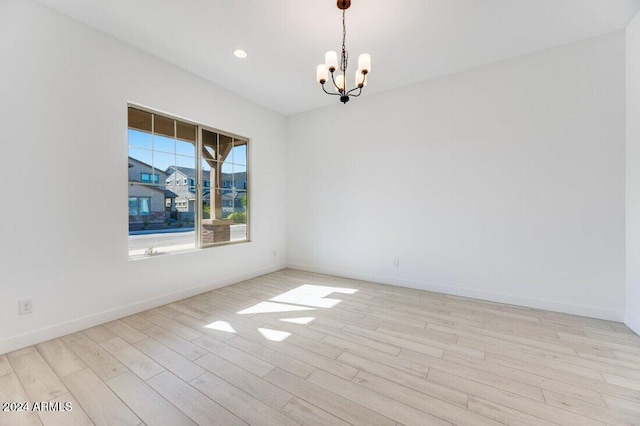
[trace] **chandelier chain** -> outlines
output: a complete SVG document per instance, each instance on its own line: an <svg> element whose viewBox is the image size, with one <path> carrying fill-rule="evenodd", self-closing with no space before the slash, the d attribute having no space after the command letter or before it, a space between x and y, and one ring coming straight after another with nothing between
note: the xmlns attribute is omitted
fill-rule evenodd
<svg viewBox="0 0 640 426"><path fill-rule="evenodd" d="M342 16L343 30L343 35L342 46L341 57L340 70L344 73L346 72L348 64L348 54L346 50L346 23L345 14L346 10L342 9L343 18Z"/></svg>

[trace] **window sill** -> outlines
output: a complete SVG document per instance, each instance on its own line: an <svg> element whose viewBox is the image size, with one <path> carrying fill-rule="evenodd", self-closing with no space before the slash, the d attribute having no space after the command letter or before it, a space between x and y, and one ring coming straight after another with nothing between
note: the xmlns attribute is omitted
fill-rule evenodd
<svg viewBox="0 0 640 426"><path fill-rule="evenodd" d="M181 245L157 248L153 254L147 254L145 249L134 250L129 252L129 261L135 261L170 255L180 254L200 251L215 247L234 245L242 244L252 242L248 239L241 240L231 241L207 245L197 248L190 245Z"/></svg>
<svg viewBox="0 0 640 426"><path fill-rule="evenodd" d="M201 250L195 247L191 244L188 245L180 245L156 248L153 254L147 254L146 249L142 249L134 250L129 251L129 260L138 260L145 259L162 256L189 252Z"/></svg>

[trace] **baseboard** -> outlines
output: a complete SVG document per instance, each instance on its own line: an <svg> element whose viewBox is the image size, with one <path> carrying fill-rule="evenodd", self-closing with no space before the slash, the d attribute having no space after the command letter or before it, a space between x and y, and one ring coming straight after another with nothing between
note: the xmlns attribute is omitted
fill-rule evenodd
<svg viewBox="0 0 640 426"><path fill-rule="evenodd" d="M582 305L525 297L507 294L475 290L460 287L439 285L422 282L404 280L391 277L379 276L358 272L337 270L337 269L297 263L287 263L287 268L336 276L410 288L440 293L514 305L582 316L619 322L622 322L625 317L623 312ZM637 323L640 330L640 322Z"/></svg>
<svg viewBox="0 0 640 426"><path fill-rule="evenodd" d="M285 268L285 264L278 264L235 275L197 286L145 300L133 303L129 305L98 313L40 329L20 335L10 337L0 341L0 355L62 336L79 331L163 305L249 279Z"/></svg>
<svg viewBox="0 0 640 426"><path fill-rule="evenodd" d="M632 331L639 335L640 335L640 318L628 312L625 312L624 319L624 324L628 326Z"/></svg>

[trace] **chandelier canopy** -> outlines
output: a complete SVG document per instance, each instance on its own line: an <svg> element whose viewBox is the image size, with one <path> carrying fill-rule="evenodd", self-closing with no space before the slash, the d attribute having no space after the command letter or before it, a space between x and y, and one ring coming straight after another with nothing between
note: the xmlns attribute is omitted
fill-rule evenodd
<svg viewBox="0 0 640 426"><path fill-rule="evenodd" d="M367 83L367 76L371 70L371 59L369 54L361 54L358 59L358 68L355 74L355 87L349 90L347 82L348 54L346 47L346 32L345 13L351 4L351 0L337 0L337 6L342 12L343 35L340 61L335 51L330 51L325 54L325 63L317 66L317 82L321 84L324 92L330 95L340 96L340 100L344 105L349 101L350 97L358 97ZM329 78L329 74L335 90L335 92L326 90L325 85ZM338 69L342 74L338 74Z"/></svg>

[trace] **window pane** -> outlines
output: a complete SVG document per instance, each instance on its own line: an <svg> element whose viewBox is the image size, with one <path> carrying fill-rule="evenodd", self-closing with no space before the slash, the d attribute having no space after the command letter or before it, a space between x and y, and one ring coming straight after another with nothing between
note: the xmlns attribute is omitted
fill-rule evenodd
<svg viewBox="0 0 640 426"><path fill-rule="evenodd" d="M226 162L222 163L222 173L225 174L229 174L233 173L233 166L231 162Z"/></svg>
<svg viewBox="0 0 640 426"><path fill-rule="evenodd" d="M143 216L147 216L151 214L150 207L150 198L145 197L141 197L140 199L139 197L139 214Z"/></svg>
<svg viewBox="0 0 640 426"><path fill-rule="evenodd" d="M203 159L216 160L218 159L218 146L217 142L218 140L218 136L216 133L203 129L202 132L202 145L203 149L202 151Z"/></svg>
<svg viewBox="0 0 640 426"><path fill-rule="evenodd" d="M195 145L196 144L188 142L184 142L179 140L176 143L176 154L190 157L195 158L196 150Z"/></svg>
<svg viewBox="0 0 640 426"><path fill-rule="evenodd" d="M206 160L202 160L201 164L202 176L202 180L203 186L208 188L216 185L212 185L212 181L215 181L215 173L214 169L217 163L215 162L210 162Z"/></svg>
<svg viewBox="0 0 640 426"><path fill-rule="evenodd" d="M223 194L221 190L213 188L209 188L210 199L212 219L221 219L226 218L229 212L225 213L223 209L223 205L222 202L223 198Z"/></svg>
<svg viewBox="0 0 640 426"><path fill-rule="evenodd" d="M202 192L202 219L205 220L210 219L212 218L211 205L211 193L209 188L203 188L201 192Z"/></svg>
<svg viewBox="0 0 640 426"><path fill-rule="evenodd" d="M133 256L143 256L150 247L156 252L163 252L195 248L195 233L193 229L193 220L194 214L188 212L183 215L177 207L177 196L169 187L139 184L134 184L130 187L129 196L130 200L135 197L136 202L139 207L137 215L129 216L129 254ZM185 210L186 211L187 202L184 200Z"/></svg>
<svg viewBox="0 0 640 426"><path fill-rule="evenodd" d="M161 171L166 173L168 169L176 164L176 155L160 152L154 152L153 161L153 165L156 170ZM193 161L192 163L191 163L193 168Z"/></svg>
<svg viewBox="0 0 640 426"><path fill-rule="evenodd" d="M233 146L233 138L225 135L220 134L219 137L218 151L220 156L219 161L227 161L231 162L231 153Z"/></svg>
<svg viewBox="0 0 640 426"><path fill-rule="evenodd" d="M196 161L194 157L187 157L179 155L175 157L174 162L175 166L188 168L193 170L195 166Z"/></svg>
<svg viewBox="0 0 640 426"><path fill-rule="evenodd" d="M136 216L138 213L138 199L135 197L129 197L129 216Z"/></svg>
<svg viewBox="0 0 640 426"><path fill-rule="evenodd" d="M234 212L244 212L246 211L247 203L247 192L245 191L237 191L235 192L234 201Z"/></svg>
<svg viewBox="0 0 640 426"><path fill-rule="evenodd" d="M218 157L217 144L218 134L202 129L202 149L201 153L202 157L201 167L203 171L202 178L203 186L212 187L216 187L216 176L215 171L218 167L217 159Z"/></svg>
<svg viewBox="0 0 640 426"><path fill-rule="evenodd" d="M152 134L130 129L128 132L129 145L131 146L144 148L148 149L152 149Z"/></svg>
<svg viewBox="0 0 640 426"><path fill-rule="evenodd" d="M215 146L209 145L205 145L203 148L203 158L204 158L211 161L215 161L217 158L217 149Z"/></svg>
<svg viewBox="0 0 640 426"><path fill-rule="evenodd" d="M191 141L194 145L196 141L197 127L194 125L182 122L177 119L177 138L186 141Z"/></svg>
<svg viewBox="0 0 640 426"><path fill-rule="evenodd" d="M247 190L247 177L246 166L241 165L233 164L233 185L236 190Z"/></svg>
<svg viewBox="0 0 640 426"><path fill-rule="evenodd" d="M247 162L247 156L246 141L234 140L234 146L232 150L231 162L237 164L246 166Z"/></svg>
<svg viewBox="0 0 640 426"><path fill-rule="evenodd" d="M233 212L233 198L229 191L224 191L220 191L220 193L221 218L225 219L229 217Z"/></svg>
<svg viewBox="0 0 640 426"><path fill-rule="evenodd" d="M235 191L231 194L233 195L232 205L233 213L229 216L233 221L230 232L231 241L245 240L247 237L247 195L246 191Z"/></svg>
<svg viewBox="0 0 640 426"><path fill-rule="evenodd" d="M152 114L148 112L144 111L132 107L128 107L128 127L135 130L150 133L152 130Z"/></svg>
<svg viewBox="0 0 640 426"><path fill-rule="evenodd" d="M153 159L153 151L149 150L131 147L129 149L129 169L134 171L136 176L134 179L128 179L130 180L139 181L139 174L140 170L139 166L146 166L151 167Z"/></svg>
<svg viewBox="0 0 640 426"><path fill-rule="evenodd" d="M176 146L175 140L171 138L155 135L153 139L154 150L163 152L168 153L175 154Z"/></svg>
<svg viewBox="0 0 640 426"><path fill-rule="evenodd" d="M174 126L174 120L157 114L153 114L154 122L154 127L153 131L155 135L167 137L173 139L175 135Z"/></svg>

